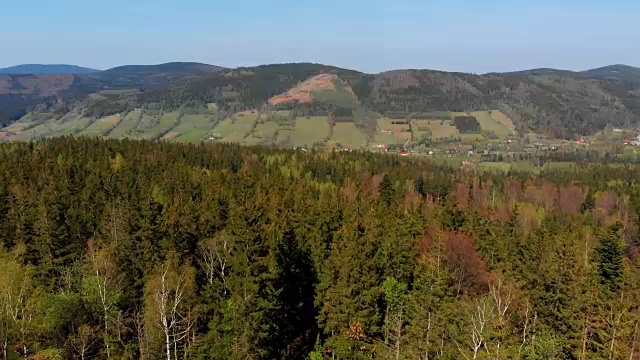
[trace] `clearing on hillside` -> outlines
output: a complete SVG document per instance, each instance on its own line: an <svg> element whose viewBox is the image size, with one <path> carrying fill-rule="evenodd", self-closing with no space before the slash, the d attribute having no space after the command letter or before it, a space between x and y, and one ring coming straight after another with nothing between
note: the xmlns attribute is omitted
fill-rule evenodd
<svg viewBox="0 0 640 360"><path fill-rule="evenodd" d="M377 121L377 128L375 140L376 144L397 145L404 145L407 141L407 140L412 138L411 133L411 125L407 124L394 124L394 122L402 121L406 121L406 119L397 119L379 118Z"/></svg>
<svg viewBox="0 0 640 360"><path fill-rule="evenodd" d="M274 140L278 126L275 122L266 122L257 125L252 135L253 137L262 139L264 143L265 142L269 142Z"/></svg>
<svg viewBox="0 0 640 360"><path fill-rule="evenodd" d="M469 116L469 113L465 112L449 112L451 120L453 120L456 118L454 117L463 116Z"/></svg>
<svg viewBox="0 0 640 360"><path fill-rule="evenodd" d="M139 121L142 116L142 109L137 109L132 111L125 115L121 121L111 131L107 133L107 136L113 138L123 138L129 136L132 131L137 127Z"/></svg>
<svg viewBox="0 0 640 360"><path fill-rule="evenodd" d="M431 133L431 137L434 139L448 138L457 137L460 135L459 130L454 126L453 126L451 121L435 120L417 120L419 126L426 126L430 129Z"/></svg>
<svg viewBox="0 0 640 360"><path fill-rule="evenodd" d="M178 120L179 114L177 111L164 114L158 114L152 113L150 114L144 113L137 127L132 131L132 136L141 139L155 140L160 138L176 126Z"/></svg>
<svg viewBox="0 0 640 360"><path fill-rule="evenodd" d="M276 140L275 139L275 144L281 146L289 146L291 145L290 138L293 132L292 130L286 129L280 129L280 127L277 131Z"/></svg>
<svg viewBox="0 0 640 360"><path fill-rule="evenodd" d="M499 110L492 110L491 109L490 114L492 118L506 127L514 134L516 133L516 130L514 125L512 119Z"/></svg>
<svg viewBox="0 0 640 360"><path fill-rule="evenodd" d="M496 120L492 117L492 111L477 111L469 114L475 117L480 125L483 131L487 131L492 132L499 138L505 138L509 136L513 135L512 130L508 128L500 122Z"/></svg>
<svg viewBox="0 0 640 360"><path fill-rule="evenodd" d="M127 114L114 129L107 134L108 137L118 138L131 137L129 138L154 140L159 139L176 126L178 120L179 112L174 112L166 113L137 109Z"/></svg>
<svg viewBox="0 0 640 360"><path fill-rule="evenodd" d="M110 131L118 125L121 120L120 115L112 115L97 120L83 130L77 134L78 136L97 137L104 136Z"/></svg>
<svg viewBox="0 0 640 360"><path fill-rule="evenodd" d="M339 122L334 125L333 132L330 140L335 143L339 144L343 147L353 149L365 146L367 142L367 138L363 132L357 127L355 123L351 122Z"/></svg>
<svg viewBox="0 0 640 360"><path fill-rule="evenodd" d="M70 135L74 135L81 131L92 123L92 119L82 117L78 114L72 114L70 113L57 120L51 120L30 128L15 136L15 140L32 140L44 138Z"/></svg>
<svg viewBox="0 0 640 360"><path fill-rule="evenodd" d="M212 134L223 141L228 142L241 142L246 137L250 135L255 127L257 119L260 115L257 111L247 111L235 114L231 117L224 120L214 127Z"/></svg>
<svg viewBox="0 0 640 360"><path fill-rule="evenodd" d="M6 140L9 138L22 141L27 141L32 139L32 138L27 131L48 121L52 121L52 115L47 113L38 113L30 112L22 117L17 121L5 127L1 130L4 134L3 136ZM27 132L27 134L23 133Z"/></svg>
<svg viewBox="0 0 640 360"><path fill-rule="evenodd" d="M303 146L310 147L315 143L321 142L322 143L330 136L330 128L327 117L317 116L312 117L298 117L295 122L295 126L291 138L291 144L294 146Z"/></svg>
<svg viewBox="0 0 640 360"><path fill-rule="evenodd" d="M465 144L472 144L482 142L486 140L484 136L481 134L461 134L462 143Z"/></svg>
<svg viewBox="0 0 640 360"><path fill-rule="evenodd" d="M292 88L284 94L278 95L269 99L269 104L274 105L295 101L298 101L304 103L311 103L313 99L312 91L323 90L332 90L336 89L335 83L340 79L334 74L321 74L308 79ZM351 88L347 86L344 86L344 91L352 92Z"/></svg>
<svg viewBox="0 0 640 360"><path fill-rule="evenodd" d="M214 121L214 116L200 115L183 115L177 125L168 133L163 138L173 140L171 141L192 142L198 142L207 139L211 130L215 124Z"/></svg>
<svg viewBox="0 0 640 360"><path fill-rule="evenodd" d="M2 129L3 133L4 132L20 133L34 126L39 124L39 122L24 121L24 123L21 119L20 122L15 122L10 124Z"/></svg>

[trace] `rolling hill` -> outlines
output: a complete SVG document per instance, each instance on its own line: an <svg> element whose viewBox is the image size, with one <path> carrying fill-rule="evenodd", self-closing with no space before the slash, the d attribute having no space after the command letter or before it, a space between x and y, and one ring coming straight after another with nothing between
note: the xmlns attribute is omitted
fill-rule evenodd
<svg viewBox="0 0 640 360"><path fill-rule="evenodd" d="M618 64L589 70L582 72L587 78L598 79L611 79L623 81L628 81L636 84L640 84L640 68L624 65Z"/></svg>
<svg viewBox="0 0 640 360"><path fill-rule="evenodd" d="M174 62L155 65L129 65L112 68L97 74L98 78L109 83L111 87L122 88L136 87L147 88L161 86L166 86L191 79L209 75L210 74L224 69L223 67L193 62Z"/></svg>
<svg viewBox="0 0 640 360"><path fill-rule="evenodd" d="M325 133L323 122L304 122L304 128L296 129L295 118L299 116L323 118L330 124L329 132L321 139L331 139L334 130L352 126L335 126L336 122L352 123L370 140L375 139L380 118L434 120L428 115L440 112L474 113L494 110L505 116L516 132L523 133L531 131L564 138L596 132L608 125L630 127L640 123L640 93L636 68L618 65L581 72L572 72L550 69L538 69L515 73L478 75L414 69L388 71L378 74L370 74L319 64L301 63L268 65L230 69L196 63L169 63L159 65L118 67L93 75L24 78L14 75L0 79L0 118L5 126L32 111L53 114L56 119L72 110L83 118L97 120L113 115L125 115L137 109L166 113L179 112L195 116L197 124L185 124L170 138L180 138L185 129L199 128L199 135L188 137L198 139L208 136L227 137L207 130L214 129L217 121L230 125L247 123L232 115L248 111L280 117L284 110L293 115L282 121L265 121L264 115L245 125L253 127L250 132L242 124L240 133L229 138L251 143L271 142L290 144L292 133L296 143L307 141L310 126L318 123L320 133ZM481 115L480 120L490 127L490 116ZM437 133L448 132L428 122L426 127L433 127ZM512 133L496 125L497 134ZM273 135L269 141L256 128ZM215 114L211 114L211 106L216 106ZM360 143L360 138L348 142Z"/></svg>
<svg viewBox="0 0 640 360"><path fill-rule="evenodd" d="M173 62L154 65L128 65L116 67L103 71L100 75L121 74L150 74L173 73L196 73L200 72L204 73L209 72L214 72L225 68L224 67L193 62Z"/></svg>
<svg viewBox="0 0 640 360"><path fill-rule="evenodd" d="M24 64L0 69L0 74L10 74L14 75L21 74L45 75L54 74L92 74L101 72L99 70L72 65L60 64Z"/></svg>

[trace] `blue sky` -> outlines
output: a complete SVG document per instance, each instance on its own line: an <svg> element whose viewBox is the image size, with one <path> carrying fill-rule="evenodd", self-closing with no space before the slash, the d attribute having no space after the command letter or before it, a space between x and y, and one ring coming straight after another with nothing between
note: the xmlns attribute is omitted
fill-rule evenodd
<svg viewBox="0 0 640 360"><path fill-rule="evenodd" d="M74 0L4 0L0 6L0 67L26 63L68 63L103 69L124 64L152 64L173 61L196 61L231 67L286 62L315 62L372 72L401 68L425 68L478 73L548 67L578 70L618 63L640 66L640 1L634 0L483 0L367 0L322 0L261 0L113 0L101 2Z"/></svg>

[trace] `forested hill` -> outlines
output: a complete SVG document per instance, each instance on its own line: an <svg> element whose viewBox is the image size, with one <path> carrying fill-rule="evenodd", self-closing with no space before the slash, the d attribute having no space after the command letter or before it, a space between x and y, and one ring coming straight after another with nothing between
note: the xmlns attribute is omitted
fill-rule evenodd
<svg viewBox="0 0 640 360"><path fill-rule="evenodd" d="M54 64L24 64L0 69L0 74L11 74L16 75L25 74L40 75L63 74L91 74L101 72L99 70L72 65L60 64L52 65Z"/></svg>
<svg viewBox="0 0 640 360"><path fill-rule="evenodd" d="M354 91L361 105L374 112L399 116L438 111L452 111L467 112L479 110L499 109L512 118L521 132L534 131L562 137L569 137L575 134L589 134L602 129L607 125L631 127L640 122L640 85L618 78L591 78L544 74L521 75L515 74L479 75L441 72L428 70L399 70L373 75L317 64L282 64L232 70L187 83L178 89L166 88L144 93L134 98L130 95L100 103L101 112L114 112L132 104L139 106L150 103L160 103L169 108L174 109L185 104L196 106L215 101L221 108L244 109L264 105L271 97L285 92L293 86L314 76L325 73L335 74L347 83ZM112 110L107 110L103 106L113 106Z"/></svg>
<svg viewBox="0 0 640 360"><path fill-rule="evenodd" d="M564 138L597 132L608 125L630 128L637 126L640 120L640 85L637 68L619 65L579 73L544 69L516 73L479 75L422 70L397 70L376 74L370 74L318 64L278 64L246 68L228 69L195 63L172 63L150 67L127 66L105 71L94 76L80 77L54 94L44 94L33 84L47 79L30 79L28 83L18 78L0 77L0 121L5 125L18 119L26 113L35 109L51 111L57 119L70 111L93 119L116 114L123 114L134 109L145 107L170 111L181 109L197 113L213 102L218 108L234 112L266 106L272 97L285 93L295 86L315 76L326 74L336 75L356 96L340 114L362 111L399 117L409 117L413 114L438 111L465 112L496 109L511 117L520 133L531 131ZM312 112L335 112L335 106L312 106ZM309 112L309 105L292 103L288 108Z"/></svg>
<svg viewBox="0 0 640 360"><path fill-rule="evenodd" d="M294 151L223 144L193 145L124 140L93 140L64 137L40 142L0 144L0 343L4 358L59 359L387 359L635 359L640 349L638 329L640 292L638 217L640 213L640 169L636 166L584 166L534 175L477 173L436 166L425 160L356 152Z"/></svg>

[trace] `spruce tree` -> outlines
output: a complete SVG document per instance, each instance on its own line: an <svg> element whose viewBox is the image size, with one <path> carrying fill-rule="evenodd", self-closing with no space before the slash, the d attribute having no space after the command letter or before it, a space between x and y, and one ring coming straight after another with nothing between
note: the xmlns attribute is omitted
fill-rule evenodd
<svg viewBox="0 0 640 360"><path fill-rule="evenodd" d="M622 236L623 226L619 221L615 223L605 226L599 235L600 245L597 249L598 269L602 284L606 285L611 291L615 291L620 288L624 265L623 245L621 240Z"/></svg>

